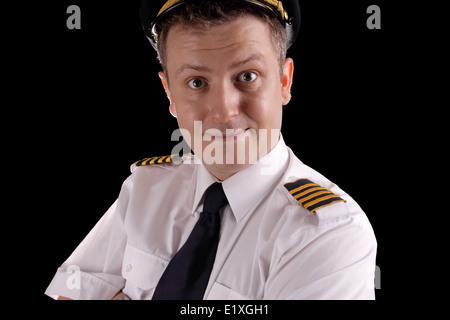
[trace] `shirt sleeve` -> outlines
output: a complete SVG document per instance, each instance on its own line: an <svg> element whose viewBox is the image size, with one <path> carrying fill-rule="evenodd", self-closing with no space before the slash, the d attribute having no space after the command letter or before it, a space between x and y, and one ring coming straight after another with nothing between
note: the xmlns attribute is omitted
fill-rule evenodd
<svg viewBox="0 0 450 320"><path fill-rule="evenodd" d="M278 264L270 274L266 284L264 299L271 299L282 300L286 299L299 300L340 300L359 299L370 300L375 298L374 287L374 280L376 249L376 240L369 223L361 223L352 219L343 222L326 226L322 226L319 235L306 245L292 246L283 253ZM299 233L297 238L302 238Z"/></svg>
<svg viewBox="0 0 450 320"><path fill-rule="evenodd" d="M131 182L128 180L125 182L118 200L116 200L67 260L58 269L45 294L55 299L62 296L76 300L91 300L110 299L124 287L125 281L121 274L123 255L126 244L126 235L123 224L124 219L123 214L126 208L127 196Z"/></svg>

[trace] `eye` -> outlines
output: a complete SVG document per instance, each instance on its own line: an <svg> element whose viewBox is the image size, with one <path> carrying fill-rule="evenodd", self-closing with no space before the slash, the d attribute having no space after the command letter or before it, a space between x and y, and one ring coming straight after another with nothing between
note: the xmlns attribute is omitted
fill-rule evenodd
<svg viewBox="0 0 450 320"><path fill-rule="evenodd" d="M257 75L256 73L247 71L247 72L242 73L238 76L238 80L242 82L252 82L257 79Z"/></svg>
<svg viewBox="0 0 450 320"><path fill-rule="evenodd" d="M205 86L205 81L201 79L195 78L193 79L191 79L188 83L189 87L193 89L199 89Z"/></svg>

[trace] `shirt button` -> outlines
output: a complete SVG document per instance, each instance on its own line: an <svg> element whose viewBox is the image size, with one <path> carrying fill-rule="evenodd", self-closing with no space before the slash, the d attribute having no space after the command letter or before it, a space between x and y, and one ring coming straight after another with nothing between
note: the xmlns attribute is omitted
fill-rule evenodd
<svg viewBox="0 0 450 320"><path fill-rule="evenodd" d="M126 270L124 271L128 272L131 272L132 270L132 266L133 265L129 264L126 266Z"/></svg>

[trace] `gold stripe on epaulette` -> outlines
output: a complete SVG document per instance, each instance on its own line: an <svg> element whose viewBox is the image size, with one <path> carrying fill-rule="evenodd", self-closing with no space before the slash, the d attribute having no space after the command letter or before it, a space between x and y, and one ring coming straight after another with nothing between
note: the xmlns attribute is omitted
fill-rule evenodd
<svg viewBox="0 0 450 320"><path fill-rule="evenodd" d="M314 213L319 209L337 202L347 202L329 190L307 179L298 179L298 180L284 184L284 186L298 203L311 212Z"/></svg>
<svg viewBox="0 0 450 320"><path fill-rule="evenodd" d="M143 166L155 164L170 163L172 162L172 158L176 155L167 155L165 156L158 156L146 158L135 163L136 166Z"/></svg>
<svg viewBox="0 0 450 320"><path fill-rule="evenodd" d="M181 158L178 154L171 154L173 155L159 156L151 157L140 160L134 163L134 165L138 167L140 166L144 166L156 164L165 164L169 163L180 164L183 162L182 156Z"/></svg>

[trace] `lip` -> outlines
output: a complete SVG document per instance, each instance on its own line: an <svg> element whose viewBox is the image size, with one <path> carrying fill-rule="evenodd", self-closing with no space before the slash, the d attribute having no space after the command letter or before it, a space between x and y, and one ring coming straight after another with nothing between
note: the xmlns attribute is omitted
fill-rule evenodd
<svg viewBox="0 0 450 320"><path fill-rule="evenodd" d="M223 142L224 141L229 141L236 140L244 136L245 136L246 132L248 129L227 129L233 132L223 133L220 135L208 134L210 133L205 132L204 135L209 136L212 138L211 140Z"/></svg>

